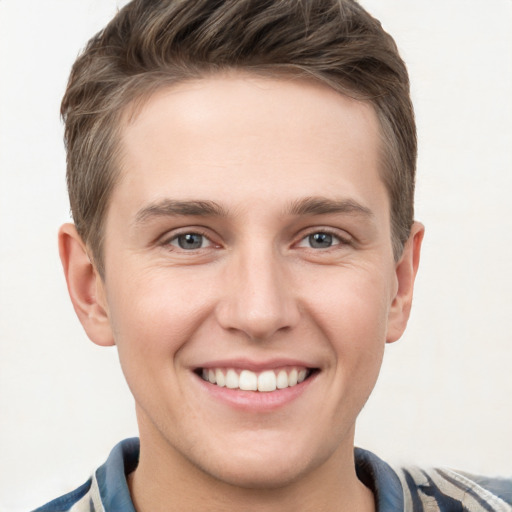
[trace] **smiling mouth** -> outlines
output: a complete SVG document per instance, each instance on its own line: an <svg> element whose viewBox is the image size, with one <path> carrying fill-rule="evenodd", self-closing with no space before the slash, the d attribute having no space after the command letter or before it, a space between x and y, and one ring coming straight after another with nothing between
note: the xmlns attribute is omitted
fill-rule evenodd
<svg viewBox="0 0 512 512"><path fill-rule="evenodd" d="M224 387L235 390L270 392L296 386L311 377L311 375L317 371L316 369L299 367L286 368L256 372L247 369L241 370L237 370L233 368L200 368L196 372L203 380L220 387Z"/></svg>

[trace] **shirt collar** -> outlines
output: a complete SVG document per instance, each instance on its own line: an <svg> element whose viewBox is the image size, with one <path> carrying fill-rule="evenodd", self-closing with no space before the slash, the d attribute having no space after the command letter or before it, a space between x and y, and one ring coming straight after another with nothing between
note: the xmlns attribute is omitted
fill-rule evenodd
<svg viewBox="0 0 512 512"><path fill-rule="evenodd" d="M104 508L105 512L111 512L121 510L124 512L136 512L131 499L127 482L126 476L134 470L137 466L139 457L140 444L138 438L130 438L119 443L114 447L105 463L97 469L96 474L101 501Z"/></svg>
<svg viewBox="0 0 512 512"><path fill-rule="evenodd" d="M102 503L106 512L121 510L125 512L135 512L129 491L126 476L137 468L140 447L139 438L129 438L117 444L111 452L107 460L96 472L96 476ZM395 512L404 510L403 492L400 481L394 470L386 463L372 453L356 447L355 451L356 471L358 478L374 492L377 512Z"/></svg>
<svg viewBox="0 0 512 512"><path fill-rule="evenodd" d="M372 453L366 450L359 448L355 448L356 473L361 482L371 489L375 496L376 508L377 512L398 512L404 510L404 502L402 485L397 474L388 464Z"/></svg>

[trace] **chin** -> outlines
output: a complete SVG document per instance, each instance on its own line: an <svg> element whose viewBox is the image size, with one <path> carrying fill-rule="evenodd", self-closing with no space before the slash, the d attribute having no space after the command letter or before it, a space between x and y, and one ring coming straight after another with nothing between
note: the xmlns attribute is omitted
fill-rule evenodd
<svg viewBox="0 0 512 512"><path fill-rule="evenodd" d="M254 461L240 460L242 461L222 465L222 467L209 468L203 467L202 470L207 472L216 479L226 484L239 488L259 490L268 489L277 489L286 487L300 480L303 474L307 472L308 467L298 467L295 462L280 461L280 462L266 460L264 461Z"/></svg>
<svg viewBox="0 0 512 512"><path fill-rule="evenodd" d="M299 443L295 443L284 435L278 444L261 439L259 443L244 446L234 443L227 449L223 450L208 458L200 457L199 469L219 481L232 486L248 489L277 489L289 486L300 480L306 474L310 474L329 458L330 452L327 448L324 453L320 450L315 451L311 449L311 445L306 446Z"/></svg>

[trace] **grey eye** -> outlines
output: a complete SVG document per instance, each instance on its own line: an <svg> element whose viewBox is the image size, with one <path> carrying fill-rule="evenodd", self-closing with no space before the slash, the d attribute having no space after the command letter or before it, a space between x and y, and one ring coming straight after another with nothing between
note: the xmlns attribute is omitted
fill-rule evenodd
<svg viewBox="0 0 512 512"><path fill-rule="evenodd" d="M171 242L171 244L180 248L184 250L190 250L199 249L204 247L208 245L208 241L203 235L196 233L187 233L180 235L176 236Z"/></svg>
<svg viewBox="0 0 512 512"><path fill-rule="evenodd" d="M323 248L328 248L332 246L334 241L334 236L328 233L324 233L320 232L321 233L315 233L308 236L308 240L310 247L322 249Z"/></svg>

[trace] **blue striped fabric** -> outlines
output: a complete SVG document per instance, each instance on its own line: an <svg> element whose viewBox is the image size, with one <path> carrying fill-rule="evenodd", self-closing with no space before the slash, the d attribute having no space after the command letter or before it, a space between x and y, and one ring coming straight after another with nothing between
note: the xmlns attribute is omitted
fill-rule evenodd
<svg viewBox="0 0 512 512"><path fill-rule="evenodd" d="M370 452L356 448L355 453L357 474L360 480L374 492L377 512L512 512L512 479L493 479L477 477L446 469L401 468L396 470ZM125 477L137 467L139 452L139 439L133 438L119 443L112 451L107 461L94 474L89 481L70 493L57 499L38 509L33 512L135 512Z"/></svg>

